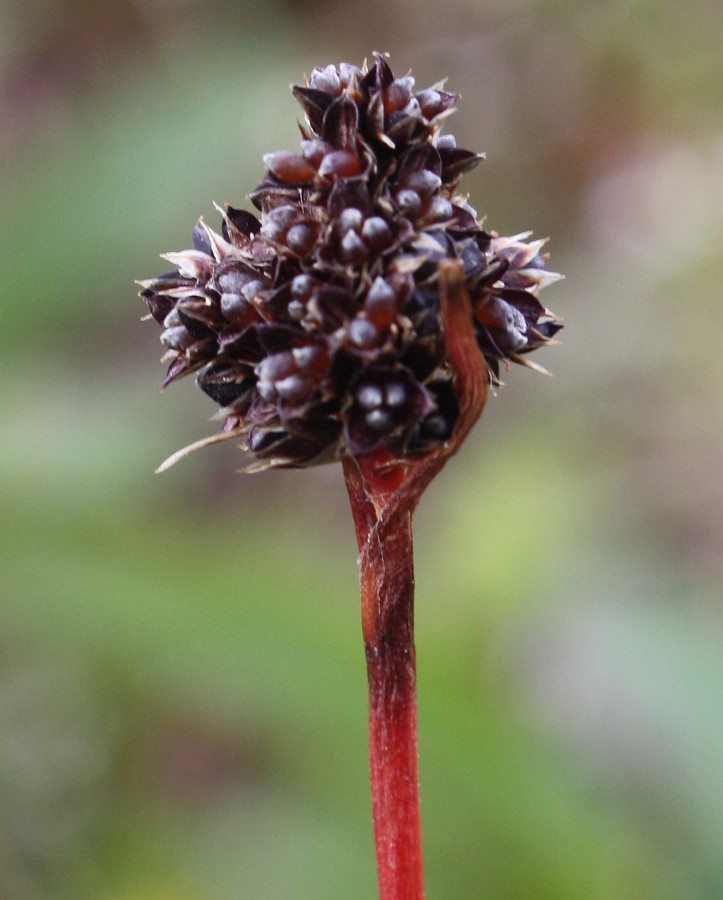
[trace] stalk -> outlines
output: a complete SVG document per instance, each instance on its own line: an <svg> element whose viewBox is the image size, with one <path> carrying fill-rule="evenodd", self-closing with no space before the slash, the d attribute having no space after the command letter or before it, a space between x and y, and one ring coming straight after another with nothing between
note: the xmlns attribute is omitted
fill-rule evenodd
<svg viewBox="0 0 723 900"><path fill-rule="evenodd" d="M399 461L384 450L342 462L356 529L359 551L362 623L369 691L369 744L371 788L376 857L380 900L424 900L424 885L418 771L416 664L414 641L414 585L412 515L426 487L459 446L481 412L487 395L488 375L473 334L470 304L459 264L451 261L440 266L440 311L460 409L457 427L446 447L417 461Z"/></svg>
<svg viewBox="0 0 723 900"><path fill-rule="evenodd" d="M368 481L355 461L350 459L344 466L357 532L360 555L362 625L369 691L369 752L372 804L380 900L416 900L424 897L421 830L417 757L417 714L414 633L414 586L411 512L402 510L385 519L381 528L372 500L374 479Z"/></svg>

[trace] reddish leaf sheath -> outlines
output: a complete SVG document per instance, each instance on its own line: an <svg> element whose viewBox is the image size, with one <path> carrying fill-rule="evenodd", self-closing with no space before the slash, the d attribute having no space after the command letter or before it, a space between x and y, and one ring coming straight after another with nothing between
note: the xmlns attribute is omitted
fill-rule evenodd
<svg viewBox="0 0 723 900"><path fill-rule="evenodd" d="M419 804L416 676L414 637L414 589L412 515L427 485L456 450L482 411L488 390L488 373L473 334L471 306L459 264L447 261L439 266L441 313L448 355L454 371L454 385L460 408L457 427L448 444L420 460L398 460L384 450L342 462L356 528L359 549L362 619L369 691L369 742L371 791L380 900L420 900L424 894L420 809Z"/></svg>

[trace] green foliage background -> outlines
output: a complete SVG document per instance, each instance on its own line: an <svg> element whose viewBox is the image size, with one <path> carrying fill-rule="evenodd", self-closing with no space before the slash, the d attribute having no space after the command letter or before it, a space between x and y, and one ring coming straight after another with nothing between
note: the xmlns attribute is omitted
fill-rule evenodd
<svg viewBox="0 0 723 900"><path fill-rule="evenodd" d="M422 797L429 898L709 900L723 896L723 660L721 506L720 248L723 237L723 71L719 50L723 13L715 0L605 0L601 5L553 0L330 3L63 0L28 5L12 1L0 7L0 504L0 895L9 900L213 900L217 898L370 898L376 891L366 766L366 698L352 527L339 469L240 477L234 448L211 449L157 478L152 469L174 449L208 433L212 405L188 382L161 397L158 329L143 323L132 280L162 271L158 252L186 247L197 215L216 221L211 201L240 203L261 177L263 151L296 147L295 105L286 86L316 65L390 50L395 71L412 67L421 87L445 77L464 96L450 125L462 145L487 150L489 159L464 185L493 229L551 234L552 265L568 276L544 298L567 321L563 345L544 352L554 381L514 370L463 450L428 492L417 516L417 599Z"/></svg>

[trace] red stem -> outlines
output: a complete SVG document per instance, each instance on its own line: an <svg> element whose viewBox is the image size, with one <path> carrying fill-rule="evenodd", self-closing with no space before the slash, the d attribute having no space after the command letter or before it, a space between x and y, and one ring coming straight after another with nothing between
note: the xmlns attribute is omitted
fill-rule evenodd
<svg viewBox="0 0 723 900"><path fill-rule="evenodd" d="M400 510L379 529L362 469L352 460L345 463L345 473L356 524L360 551L362 618L369 691L369 746L372 801L380 900L421 900L424 896L417 760L417 723L413 604L414 579L413 572L411 512Z"/></svg>
<svg viewBox="0 0 723 900"><path fill-rule="evenodd" d="M363 632L369 688L369 738L371 791L380 900L424 900L424 891L417 755L417 713L414 635L414 582L412 544L412 515L427 485L456 451L483 409L487 394L488 373L474 336L471 306L460 263L450 260L439 265L440 313L460 411L454 433L445 446L418 460L397 460L385 450L342 462L355 523L359 548Z"/></svg>

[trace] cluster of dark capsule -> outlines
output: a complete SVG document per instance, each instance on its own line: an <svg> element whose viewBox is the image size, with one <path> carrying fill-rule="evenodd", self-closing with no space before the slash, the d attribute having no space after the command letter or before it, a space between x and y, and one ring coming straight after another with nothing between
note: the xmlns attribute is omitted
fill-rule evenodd
<svg viewBox="0 0 723 900"><path fill-rule="evenodd" d="M170 363L164 384L195 371L197 385L220 405L223 424L218 439L241 436L256 468L272 465L299 467L373 452L383 447L400 459L418 456L448 440L454 428L458 409L439 316L438 263L447 258L460 260L471 302L475 332L493 384L509 361L526 362L524 354L547 342L561 325L537 300L537 290L560 276L545 271L542 241L527 242L528 234L502 238L483 229L467 199L455 190L461 175L478 164L483 155L457 147L453 136L439 131L458 97L437 86L416 92L411 76L395 78L385 58L377 55L371 68L343 65L315 69L305 85L292 88L306 115L300 153L276 152L265 155L266 177L250 195L261 216L227 206L220 234L200 220L193 231L193 249L164 255L177 270L141 283L150 314L164 327L161 337Z"/></svg>

